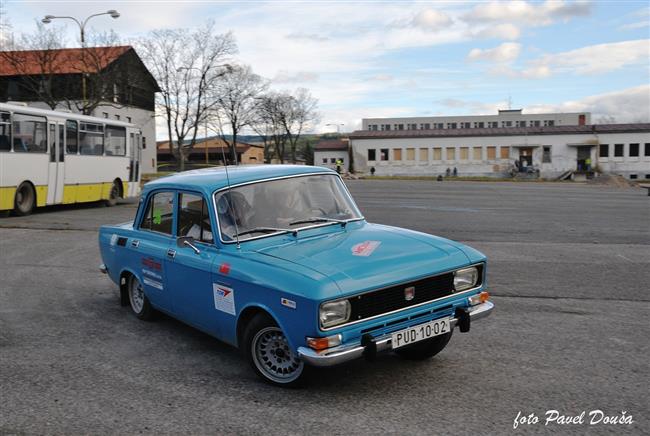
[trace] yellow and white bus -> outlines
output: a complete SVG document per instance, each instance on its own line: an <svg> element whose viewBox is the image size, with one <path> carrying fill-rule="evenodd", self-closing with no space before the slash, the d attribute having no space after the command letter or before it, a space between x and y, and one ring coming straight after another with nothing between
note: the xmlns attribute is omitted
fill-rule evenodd
<svg viewBox="0 0 650 436"><path fill-rule="evenodd" d="M65 112L45 110L14 104L0 103L0 214L12 211L18 215L28 215L36 207L58 204L67 204L105 200L108 206L114 205L118 197L128 198L139 195L140 187L141 130L133 124Z"/></svg>

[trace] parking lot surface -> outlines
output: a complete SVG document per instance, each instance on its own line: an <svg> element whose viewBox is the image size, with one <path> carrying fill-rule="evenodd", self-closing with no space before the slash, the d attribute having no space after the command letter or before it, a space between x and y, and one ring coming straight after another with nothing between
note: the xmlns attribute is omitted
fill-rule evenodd
<svg viewBox="0 0 650 436"><path fill-rule="evenodd" d="M456 332L447 348L434 359L422 362L404 361L389 353L374 362L356 361L344 366L318 371L307 388L288 390L271 387L258 380L235 349L168 317L142 323L119 305L115 286L98 269L97 229L101 224L128 221L134 216L136 204L129 201L111 209L94 205L46 208L29 217L0 218L0 434L385 434L508 434L512 433L639 434L650 432L650 320L650 202L644 190L573 184L394 181L348 181L350 190L369 221L405 227L462 241L488 254L488 282L496 308L492 316L475 324L467 335ZM545 411L553 409L569 416L600 409L607 415L632 415L634 423L629 425L545 424ZM540 416L540 423L512 426L517 413Z"/></svg>

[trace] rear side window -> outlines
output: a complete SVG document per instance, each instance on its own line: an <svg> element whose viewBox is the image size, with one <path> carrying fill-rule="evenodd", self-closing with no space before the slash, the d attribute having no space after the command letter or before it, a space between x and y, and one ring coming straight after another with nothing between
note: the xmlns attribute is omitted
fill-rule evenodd
<svg viewBox="0 0 650 436"><path fill-rule="evenodd" d="M173 193L169 192L161 192L150 196L140 227L143 230L149 230L171 235L172 233L173 211Z"/></svg>
<svg viewBox="0 0 650 436"><path fill-rule="evenodd" d="M177 236L188 236L194 238L195 240L209 243L213 242L213 237L209 213L204 198L198 195L180 193L179 198L178 225Z"/></svg>

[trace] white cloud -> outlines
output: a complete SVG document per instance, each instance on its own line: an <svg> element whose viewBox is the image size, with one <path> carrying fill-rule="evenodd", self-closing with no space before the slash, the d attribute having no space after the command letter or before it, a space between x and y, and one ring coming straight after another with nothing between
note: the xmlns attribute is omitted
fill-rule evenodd
<svg viewBox="0 0 650 436"><path fill-rule="evenodd" d="M290 73L285 70L281 70L272 80L273 83L294 83L296 84L308 82L316 82L319 78L319 74L313 72L303 71L299 71L294 73Z"/></svg>
<svg viewBox="0 0 650 436"><path fill-rule="evenodd" d="M424 9L417 14L413 19L412 23L417 26L426 30L437 31L452 24L452 19L444 12L434 9Z"/></svg>
<svg viewBox="0 0 650 436"><path fill-rule="evenodd" d="M618 123L635 122L650 122L650 86L648 84L612 92L590 96L577 100L572 100L556 104L539 104L528 106L525 111L529 113L562 112L583 112L587 111L592 113L592 121L605 117L613 117Z"/></svg>
<svg viewBox="0 0 650 436"><path fill-rule="evenodd" d="M505 66L501 66L491 71L496 74L504 74L512 77L533 78L541 78L560 73L569 73L581 75L601 74L617 70L629 65L644 65L650 68L650 39L644 39L601 44L584 47L569 51L546 55L528 62L525 68L515 69Z"/></svg>
<svg viewBox="0 0 650 436"><path fill-rule="evenodd" d="M557 20L567 20L574 17L589 15L591 11L591 3L586 1L566 2L559 0L548 0L543 3L536 3L519 0L512 1L493 1L486 3L482 3L476 6L469 12L463 15L464 20L471 23L500 22L515 22L519 24L523 24L535 26L543 26L551 24Z"/></svg>
<svg viewBox="0 0 650 436"><path fill-rule="evenodd" d="M521 51L521 43L506 42L496 47L489 49L481 49L475 48L470 51L467 57L468 60L472 61L481 60L501 63L506 62L510 62L518 58Z"/></svg>
<svg viewBox="0 0 650 436"><path fill-rule="evenodd" d="M471 36L481 39L486 39L490 38L496 39L515 40L519 38L521 34L520 29L516 26L507 22L502 24L491 25L473 32Z"/></svg>

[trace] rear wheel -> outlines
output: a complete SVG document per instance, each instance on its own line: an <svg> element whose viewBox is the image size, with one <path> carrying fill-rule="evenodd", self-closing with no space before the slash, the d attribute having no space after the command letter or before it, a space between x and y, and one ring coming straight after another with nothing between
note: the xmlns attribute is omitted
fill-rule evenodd
<svg viewBox="0 0 650 436"><path fill-rule="evenodd" d="M244 331L244 351L254 371L264 380L275 385L285 387L294 387L300 384L304 375L305 365L298 355L292 350L284 333L268 315L258 314L250 322Z"/></svg>
<svg viewBox="0 0 650 436"><path fill-rule="evenodd" d="M105 203L107 207L111 207L116 205L117 204L117 200L120 196L120 190L119 186L117 182L113 182L110 193L109 194L109 199L106 200Z"/></svg>
<svg viewBox="0 0 650 436"><path fill-rule="evenodd" d="M154 310L144 292L142 285L136 277L132 275L129 279L128 293L130 305L133 312L139 319L147 321L152 319L154 314Z"/></svg>
<svg viewBox="0 0 650 436"><path fill-rule="evenodd" d="M24 216L31 214L35 206L36 202L36 195L33 187L30 183L24 182L18 187L15 195L14 208L15 215Z"/></svg>
<svg viewBox="0 0 650 436"><path fill-rule="evenodd" d="M443 350L449 341L452 335L451 331L450 333L438 336L401 348L394 350L395 353L401 357L408 360L422 360L433 357Z"/></svg>

